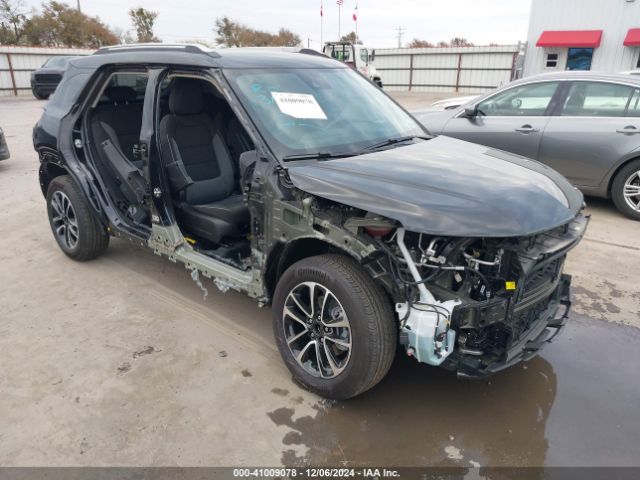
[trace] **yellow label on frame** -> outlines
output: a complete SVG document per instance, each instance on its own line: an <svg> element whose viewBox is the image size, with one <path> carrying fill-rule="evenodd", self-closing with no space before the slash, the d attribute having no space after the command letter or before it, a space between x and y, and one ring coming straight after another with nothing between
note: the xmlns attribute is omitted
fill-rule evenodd
<svg viewBox="0 0 640 480"><path fill-rule="evenodd" d="M507 281L506 280L505 285L506 290L513 291L511 290L516 290L516 282L514 281Z"/></svg>

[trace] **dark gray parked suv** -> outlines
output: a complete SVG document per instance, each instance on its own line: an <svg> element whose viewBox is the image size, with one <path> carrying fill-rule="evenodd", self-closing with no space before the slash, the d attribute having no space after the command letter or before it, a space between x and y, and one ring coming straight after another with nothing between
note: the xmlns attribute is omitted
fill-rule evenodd
<svg viewBox="0 0 640 480"><path fill-rule="evenodd" d="M50 95L54 93L63 76L69 61L76 57L70 56L55 56L50 58L38 69L31 73L31 87L33 95L38 99L48 99Z"/></svg>
<svg viewBox="0 0 640 480"><path fill-rule="evenodd" d="M207 277L222 291L238 290L272 307L275 343L297 382L327 398L349 398L377 384L388 372L398 345L420 362L449 369L465 377L482 377L532 357L564 327L570 307L570 276L563 274L564 257L582 238L588 221L582 214L583 195L551 168L505 152L444 137L431 138L420 124L365 77L341 63L310 51L229 50L211 51L192 46L138 45L102 49L92 56L72 61L57 92L34 129L34 145L41 160L40 181L54 238L64 253L81 262L103 254L112 235L184 264L196 282Z"/></svg>
<svg viewBox="0 0 640 480"><path fill-rule="evenodd" d="M611 197L618 209L630 218L640 220L640 77L629 75L605 74L589 72L563 72L529 77L509 84L457 108L440 112L412 112L434 134L440 134L501 149L541 161L564 175L586 194L601 197Z"/></svg>

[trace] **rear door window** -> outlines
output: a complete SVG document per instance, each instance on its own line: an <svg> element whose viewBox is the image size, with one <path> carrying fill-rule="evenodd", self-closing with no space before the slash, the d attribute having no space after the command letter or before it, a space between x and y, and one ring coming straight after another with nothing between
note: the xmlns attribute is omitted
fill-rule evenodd
<svg viewBox="0 0 640 480"><path fill-rule="evenodd" d="M544 116L547 109L554 95L558 88L559 82L545 82L526 85L521 85L499 93L485 100L478 104L478 109L486 116Z"/></svg>
<svg viewBox="0 0 640 480"><path fill-rule="evenodd" d="M104 90L101 102L110 101L108 97L109 89L115 87L122 87L135 91L135 101L142 101L145 95L148 78L147 73L127 72L119 72L113 74L109 80Z"/></svg>
<svg viewBox="0 0 640 480"><path fill-rule="evenodd" d="M561 113L562 116L601 117L620 117L624 116L631 97L634 92L634 88L624 85L601 82L574 82L571 86Z"/></svg>

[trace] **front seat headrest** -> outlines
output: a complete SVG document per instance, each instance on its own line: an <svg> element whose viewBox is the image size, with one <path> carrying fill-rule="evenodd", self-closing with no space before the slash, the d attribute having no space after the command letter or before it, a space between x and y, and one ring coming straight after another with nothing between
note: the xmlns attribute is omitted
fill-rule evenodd
<svg viewBox="0 0 640 480"><path fill-rule="evenodd" d="M112 101L119 104L128 102L135 101L137 97L137 93L132 87L124 86L112 86L106 88L104 94Z"/></svg>
<svg viewBox="0 0 640 480"><path fill-rule="evenodd" d="M188 78L176 78L172 84L169 99L169 109L172 114L179 115L189 115L201 113L203 110L203 99L202 84L200 80Z"/></svg>

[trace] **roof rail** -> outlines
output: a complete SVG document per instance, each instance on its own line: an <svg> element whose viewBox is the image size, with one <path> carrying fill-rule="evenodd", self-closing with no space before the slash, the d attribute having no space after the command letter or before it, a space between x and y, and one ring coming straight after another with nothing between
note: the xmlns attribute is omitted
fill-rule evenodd
<svg viewBox="0 0 640 480"><path fill-rule="evenodd" d="M171 50L178 51L183 51L187 53L204 54L215 57L219 56L215 51L207 49L197 44L179 44L157 43L138 43L136 44L125 44L103 47L96 51L94 55L122 52L137 52L144 51L149 52L153 51L160 52Z"/></svg>
<svg viewBox="0 0 640 480"><path fill-rule="evenodd" d="M298 53L309 55L321 56L326 57L326 55L321 52L318 51L310 48L301 48Z"/></svg>

